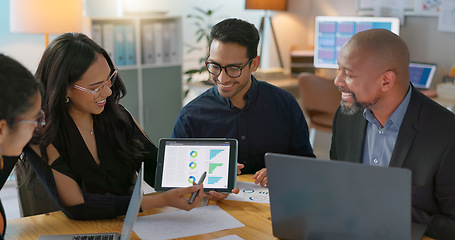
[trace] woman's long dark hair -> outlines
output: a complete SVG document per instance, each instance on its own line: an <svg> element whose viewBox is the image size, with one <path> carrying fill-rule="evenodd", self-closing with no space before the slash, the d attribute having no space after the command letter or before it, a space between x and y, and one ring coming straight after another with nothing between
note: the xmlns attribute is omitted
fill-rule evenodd
<svg viewBox="0 0 455 240"><path fill-rule="evenodd" d="M42 82L45 88L45 94L43 98L43 109L46 115L47 124L43 131L39 140L40 149L44 160L47 161L46 147L54 141L58 133L66 123L66 116L68 114L68 104L66 101L68 89L77 82L101 54L102 54L111 68L115 66L106 51L95 42L83 34L77 33L65 33L52 41L45 51L38 66L35 76L38 80ZM142 156L143 146L139 141L135 140L132 135L132 126L128 116L124 112L119 105L119 100L126 95L126 88L118 74L112 89L112 95L108 97L104 110L101 114L93 115L94 124L98 127L101 134L114 147L111 149L117 151L119 158L125 160L132 170L135 168L134 160Z"/></svg>

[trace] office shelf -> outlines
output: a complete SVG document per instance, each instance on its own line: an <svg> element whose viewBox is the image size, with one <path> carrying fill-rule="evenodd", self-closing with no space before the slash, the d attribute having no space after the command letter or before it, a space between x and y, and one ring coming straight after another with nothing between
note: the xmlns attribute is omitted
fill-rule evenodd
<svg viewBox="0 0 455 240"><path fill-rule="evenodd" d="M90 18L90 36L107 51L115 64L119 69L119 75L122 79L127 89L127 96L120 101L130 112L153 142L157 143L160 138L171 136L173 125L182 106L182 40L181 17L134 17L112 18Z"/></svg>

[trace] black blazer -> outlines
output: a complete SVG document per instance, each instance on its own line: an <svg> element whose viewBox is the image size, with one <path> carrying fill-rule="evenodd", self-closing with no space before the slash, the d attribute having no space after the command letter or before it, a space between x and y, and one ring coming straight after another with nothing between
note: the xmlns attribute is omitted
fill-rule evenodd
<svg viewBox="0 0 455 240"><path fill-rule="evenodd" d="M411 86L411 99L398 134L395 146L393 150L389 166L405 168L412 170L412 222L427 224L426 236L438 239L455 239L455 115L421 93ZM334 118L333 125L332 142L330 152L330 159L362 163L363 150L367 121L363 116L363 111L350 116L343 115L338 108Z"/></svg>

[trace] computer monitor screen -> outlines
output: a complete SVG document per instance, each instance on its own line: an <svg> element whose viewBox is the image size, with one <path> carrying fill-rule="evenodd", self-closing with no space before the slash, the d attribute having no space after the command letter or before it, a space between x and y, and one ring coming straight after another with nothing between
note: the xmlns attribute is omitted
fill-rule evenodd
<svg viewBox="0 0 455 240"><path fill-rule="evenodd" d="M339 52L342 47L349 39L353 35L358 32L371 29L380 28L389 30L397 34L399 34L400 23L398 18L388 17L353 17L331 16L317 16L315 19L315 34L314 57L314 66L317 68L338 68L337 60L339 55Z"/></svg>
<svg viewBox="0 0 455 240"><path fill-rule="evenodd" d="M411 62L409 66L410 76L410 81L416 88L421 89L429 89L435 73L437 66L436 64L424 63Z"/></svg>

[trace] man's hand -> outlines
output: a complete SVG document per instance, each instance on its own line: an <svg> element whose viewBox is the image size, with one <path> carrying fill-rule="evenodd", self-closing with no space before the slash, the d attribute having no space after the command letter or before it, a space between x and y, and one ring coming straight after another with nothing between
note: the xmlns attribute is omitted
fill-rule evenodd
<svg viewBox="0 0 455 240"><path fill-rule="evenodd" d="M244 167L244 164L241 164L237 163L237 175L241 174L241 169L245 168Z"/></svg>
<svg viewBox="0 0 455 240"><path fill-rule="evenodd" d="M266 168L264 168L258 171L254 174L253 179L255 179L255 184L259 184L264 187L267 187L268 183L267 174Z"/></svg>
<svg viewBox="0 0 455 240"><path fill-rule="evenodd" d="M205 193L204 197L206 197L210 199L210 200L219 201L223 200L229 196L229 193L221 193L214 191L210 191L209 193ZM239 189L237 188L236 188L232 190L232 193L237 194L239 193Z"/></svg>

